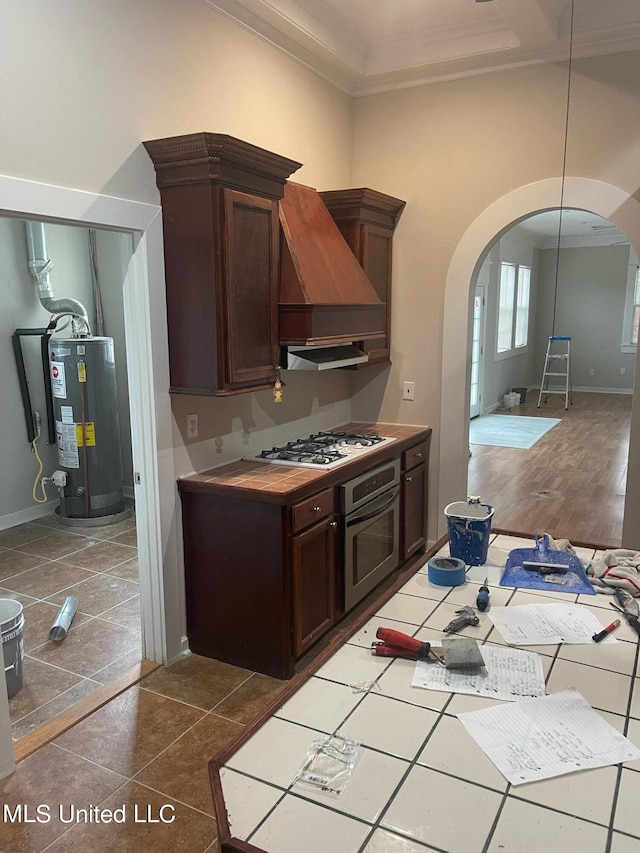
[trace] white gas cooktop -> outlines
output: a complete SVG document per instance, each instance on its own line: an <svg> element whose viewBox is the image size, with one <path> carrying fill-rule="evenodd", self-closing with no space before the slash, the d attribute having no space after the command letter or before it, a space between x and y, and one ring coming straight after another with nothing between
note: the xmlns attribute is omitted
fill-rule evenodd
<svg viewBox="0 0 640 853"><path fill-rule="evenodd" d="M297 467L332 469L362 456L397 439L385 437L375 434L336 432L319 432L302 439L298 439L261 452L250 458L262 462Z"/></svg>

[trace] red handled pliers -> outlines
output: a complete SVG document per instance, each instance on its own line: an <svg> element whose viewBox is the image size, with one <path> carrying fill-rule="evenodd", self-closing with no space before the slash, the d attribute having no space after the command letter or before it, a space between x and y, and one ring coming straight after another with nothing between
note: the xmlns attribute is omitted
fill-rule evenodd
<svg viewBox="0 0 640 853"><path fill-rule="evenodd" d="M376 636L379 642L374 642L371 647L372 654L376 656L397 657L413 660L436 660L443 664L442 659L433 651L429 642L424 642L401 632L389 628L379 627L376 632Z"/></svg>

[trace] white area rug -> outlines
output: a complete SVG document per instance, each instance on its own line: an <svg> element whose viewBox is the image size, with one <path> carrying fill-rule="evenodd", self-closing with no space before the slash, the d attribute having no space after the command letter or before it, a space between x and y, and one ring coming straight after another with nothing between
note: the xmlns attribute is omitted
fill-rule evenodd
<svg viewBox="0 0 640 853"><path fill-rule="evenodd" d="M501 415L484 415L470 420L470 431L469 440L471 444L479 444L524 449L530 449L547 433L556 425L560 423L560 419L550 418Z"/></svg>

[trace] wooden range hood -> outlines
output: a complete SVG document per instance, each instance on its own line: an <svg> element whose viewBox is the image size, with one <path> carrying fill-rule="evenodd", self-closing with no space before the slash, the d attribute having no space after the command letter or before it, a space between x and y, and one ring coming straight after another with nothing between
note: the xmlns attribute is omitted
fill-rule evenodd
<svg viewBox="0 0 640 853"><path fill-rule="evenodd" d="M284 345L327 345L372 339L385 334L386 306L381 300L315 189L287 181L280 205L281 243L280 260L279 331L280 343Z"/></svg>

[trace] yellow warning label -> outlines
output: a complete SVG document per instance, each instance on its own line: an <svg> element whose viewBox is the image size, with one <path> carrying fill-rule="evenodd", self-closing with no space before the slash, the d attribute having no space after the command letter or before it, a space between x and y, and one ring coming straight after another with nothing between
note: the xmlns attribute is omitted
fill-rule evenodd
<svg viewBox="0 0 640 853"><path fill-rule="evenodd" d="M83 423L76 423L76 438L78 446L95 446L95 433L94 422L89 422L84 424L84 435L83 432Z"/></svg>
<svg viewBox="0 0 640 853"><path fill-rule="evenodd" d="M86 383L86 364L80 361L77 363L78 381L82 383Z"/></svg>

